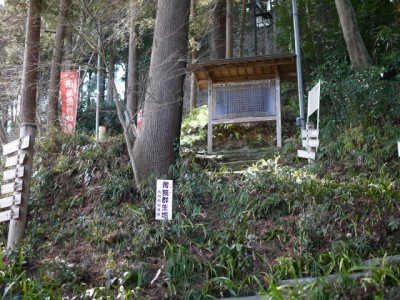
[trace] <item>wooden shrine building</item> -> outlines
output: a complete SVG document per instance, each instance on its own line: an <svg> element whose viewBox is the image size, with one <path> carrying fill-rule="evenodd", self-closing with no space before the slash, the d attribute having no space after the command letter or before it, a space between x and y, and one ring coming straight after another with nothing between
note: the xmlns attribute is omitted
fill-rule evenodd
<svg viewBox="0 0 400 300"><path fill-rule="evenodd" d="M280 81L295 81L297 77L296 66L296 56L293 54L281 54L277 55L257 56L252 57L214 60L195 63L188 66L189 71L194 73L197 83L198 89L208 89L208 130L207 153L213 153L212 129L212 125L221 124L268 121L276 121L277 146L282 147L281 112L280 85Z"/></svg>

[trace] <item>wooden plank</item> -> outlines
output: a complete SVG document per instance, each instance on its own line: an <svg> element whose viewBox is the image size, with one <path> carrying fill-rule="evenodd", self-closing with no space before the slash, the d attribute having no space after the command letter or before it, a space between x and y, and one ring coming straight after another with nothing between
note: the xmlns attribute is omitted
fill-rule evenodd
<svg viewBox="0 0 400 300"><path fill-rule="evenodd" d="M0 200L0 209L1 209L5 208L10 207L13 205L19 205L21 204L21 200L22 198L20 193L17 194L13 196L8 197L1 199Z"/></svg>
<svg viewBox="0 0 400 300"><path fill-rule="evenodd" d="M18 151L19 149L20 140L18 139L3 145L3 155L7 155L12 153Z"/></svg>
<svg viewBox="0 0 400 300"><path fill-rule="evenodd" d="M276 68L275 73L276 73L275 86L275 90L276 118L277 122L276 123L277 145L277 147L282 147L282 133L281 114L281 109L280 84L279 73Z"/></svg>
<svg viewBox="0 0 400 300"><path fill-rule="evenodd" d="M18 179L16 181L11 183L7 184L1 186L1 195L2 195L14 192L15 191L21 191L23 186L23 181Z"/></svg>
<svg viewBox="0 0 400 300"><path fill-rule="evenodd" d="M20 166L14 169L10 170L8 170L3 172L3 181L12 180L10 179L20 178L24 176L25 170L24 166Z"/></svg>
<svg viewBox="0 0 400 300"><path fill-rule="evenodd" d="M6 158L5 166L6 168L18 165L18 164L23 165L26 159L26 153L21 154L23 155L18 155Z"/></svg>
<svg viewBox="0 0 400 300"><path fill-rule="evenodd" d="M305 151L307 150L298 150L298 157L303 158L305 158L315 160L316 154L316 153Z"/></svg>
<svg viewBox="0 0 400 300"><path fill-rule="evenodd" d="M212 110L215 101L213 101L213 91L212 84L213 84L212 80L209 80L208 83L208 122L207 141L207 151L208 153L212 153L213 151L213 132L212 128L213 108Z"/></svg>
<svg viewBox="0 0 400 300"><path fill-rule="evenodd" d="M12 219L18 219L19 217L20 208L16 208L11 210L5 211L0 213L0 222L9 221Z"/></svg>
<svg viewBox="0 0 400 300"><path fill-rule="evenodd" d="M317 129L313 130L308 130L307 136L310 138L318 138L319 134L319 130Z"/></svg>
<svg viewBox="0 0 400 300"><path fill-rule="evenodd" d="M29 148L31 140L31 136L29 135L25 136L21 139L21 144L20 148L21 150Z"/></svg>
<svg viewBox="0 0 400 300"><path fill-rule="evenodd" d="M308 144L306 139L302 139L302 147L307 148Z"/></svg>
<svg viewBox="0 0 400 300"><path fill-rule="evenodd" d="M306 137L313 138L318 138L319 134L319 130L317 129L313 129L315 130L302 130L301 133L302 138L308 138Z"/></svg>
<svg viewBox="0 0 400 300"><path fill-rule="evenodd" d="M26 136L23 137L23 138L15 140L11 142L4 145L3 146L3 155L7 155L15 152L21 149L26 149L29 147L30 141L30 135Z"/></svg>
<svg viewBox="0 0 400 300"><path fill-rule="evenodd" d="M278 117L274 116L267 116L265 117L251 117L245 118L225 119L216 119L212 120L212 124L224 124L243 123L257 122L270 121L276 121Z"/></svg>
<svg viewBox="0 0 400 300"><path fill-rule="evenodd" d="M308 147L319 147L319 140L315 139L308 139Z"/></svg>

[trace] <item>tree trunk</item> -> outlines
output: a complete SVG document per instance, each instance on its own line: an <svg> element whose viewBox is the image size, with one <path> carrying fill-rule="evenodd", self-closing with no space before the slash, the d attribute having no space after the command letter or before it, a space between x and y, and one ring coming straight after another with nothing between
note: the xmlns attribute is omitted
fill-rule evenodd
<svg viewBox="0 0 400 300"><path fill-rule="evenodd" d="M232 58L233 52L233 35L232 31L233 27L232 12L232 0L226 0L226 56L225 56L227 59Z"/></svg>
<svg viewBox="0 0 400 300"><path fill-rule="evenodd" d="M30 0L29 5L26 29L25 46L24 57L23 74L21 86L20 123L26 123L35 124L36 118L37 94L37 87L39 54L40 32L41 18L40 20L41 6L41 0Z"/></svg>
<svg viewBox="0 0 400 300"><path fill-rule="evenodd" d="M60 6L57 26L56 33L56 38L54 46L53 53L50 75L49 90L49 95L47 117L47 126L49 130L53 126L59 126L59 86L61 67L63 58L64 42L66 34L67 20L68 10L72 0L60 0Z"/></svg>
<svg viewBox="0 0 400 300"><path fill-rule="evenodd" d="M139 53L138 50L138 27L136 23L136 19L132 12L132 16L130 28L129 47L128 70L128 75L127 80L128 84L127 89L127 108L131 116L135 116L138 110L139 79L138 66ZM133 2L132 4L132 10L133 8Z"/></svg>
<svg viewBox="0 0 400 300"><path fill-rule="evenodd" d="M353 7L350 0L335 0L336 6L338 13L343 34L346 44L349 55L351 61L354 66L360 68L364 68L370 65L371 61L370 57L368 53L362 38L357 24L356 18Z"/></svg>
<svg viewBox="0 0 400 300"><path fill-rule="evenodd" d="M34 146L36 131L36 125L37 89L39 60L41 13L42 0L30 0L29 4L26 27L25 45L23 71L21 88L20 119L21 124L20 129L20 137L31 135L32 139L29 148L24 150L19 150L18 154L26 154L26 159L24 164L25 170L21 195L21 204L17 207L20 209L19 218L10 220L7 248L9 249L21 242L24 236L27 217L27 208L29 196L29 188L31 179L32 165L34 150ZM13 205L12 209L18 206Z"/></svg>
<svg viewBox="0 0 400 300"><path fill-rule="evenodd" d="M239 57L243 57L244 49L244 31L246 20L246 4L247 0L242 0L241 14L240 17L240 23L239 42Z"/></svg>
<svg viewBox="0 0 400 300"><path fill-rule="evenodd" d="M101 56L100 57L100 62L98 65L97 76L99 76L99 83L97 91L99 94L98 98L99 100L99 105L102 106L103 106L105 102L105 98L106 80L106 66Z"/></svg>
<svg viewBox="0 0 400 300"><path fill-rule="evenodd" d="M226 0L218 0L212 12L211 19L212 24L211 25L211 51L210 55L211 59L218 59L225 58L226 50Z"/></svg>
<svg viewBox="0 0 400 300"><path fill-rule="evenodd" d="M110 47L109 60L109 72L108 76L107 85L106 101L107 103L111 103L114 101L115 93L112 82L114 80L115 74L115 65L114 52L112 46Z"/></svg>
<svg viewBox="0 0 400 300"><path fill-rule="evenodd" d="M0 140L1 144L4 144L8 142L8 140L6 131L3 120L0 117Z"/></svg>
<svg viewBox="0 0 400 300"><path fill-rule="evenodd" d="M158 5L149 76L149 80L144 107L142 127L134 146L134 156L141 182L153 173L157 176L167 174L169 167L175 163L175 145L179 142L182 111L183 82L185 73L188 44L188 37L190 6L190 0L159 0Z"/></svg>
<svg viewBox="0 0 400 300"><path fill-rule="evenodd" d="M194 72L193 72L189 75L191 76L190 83L190 111L192 111L197 107L196 90L197 86L196 85L196 80ZM196 11L195 9L197 4L197 0L191 0L190 14L190 21L191 25L195 21L196 15ZM193 37L194 42L192 46L191 47L191 62L194 63L197 59L197 47L196 36Z"/></svg>

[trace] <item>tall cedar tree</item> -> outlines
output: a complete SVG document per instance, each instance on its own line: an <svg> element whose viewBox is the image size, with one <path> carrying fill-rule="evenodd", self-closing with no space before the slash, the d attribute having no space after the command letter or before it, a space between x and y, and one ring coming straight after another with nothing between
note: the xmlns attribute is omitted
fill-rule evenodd
<svg viewBox="0 0 400 300"><path fill-rule="evenodd" d="M336 6L338 13L343 34L346 44L349 55L351 61L354 66L360 68L364 68L370 65L371 60L361 35L358 27L354 10L350 0L335 0Z"/></svg>
<svg viewBox="0 0 400 300"><path fill-rule="evenodd" d="M23 73L21 91L22 95L21 96L20 122L25 123L36 124L37 93L38 73L40 34L41 19L40 18L42 0L29 0L29 6L26 28L25 47L24 56Z"/></svg>
<svg viewBox="0 0 400 300"><path fill-rule="evenodd" d="M153 173L158 176L168 173L169 167L175 163L175 146L179 141L182 116L182 107L183 85L187 58L190 5L190 0L159 0L158 4L149 75L149 81L144 106L142 126L134 146L134 156L141 181Z"/></svg>
<svg viewBox="0 0 400 300"><path fill-rule="evenodd" d="M139 66L138 61L139 57L138 44L138 40L139 34L138 30L137 19L135 9L135 4L134 0L131 0L131 8L132 10L130 23L129 42L129 55L128 62L127 91L126 95L127 99L127 108L131 116L135 116L137 112L138 108L139 78L138 68Z"/></svg>
<svg viewBox="0 0 400 300"><path fill-rule="evenodd" d="M59 107L58 103L59 95L59 85L61 68L63 57L65 35L66 37L67 19L68 11L72 0L60 0L59 14L57 24L55 43L54 46L52 60L50 75L49 90L48 108L47 115L47 123L48 129L59 124Z"/></svg>
<svg viewBox="0 0 400 300"><path fill-rule="evenodd" d="M217 1L211 13L211 32L210 41L211 47L210 52L211 50L210 57L212 59L221 59L225 58L226 54L226 0L217 0Z"/></svg>

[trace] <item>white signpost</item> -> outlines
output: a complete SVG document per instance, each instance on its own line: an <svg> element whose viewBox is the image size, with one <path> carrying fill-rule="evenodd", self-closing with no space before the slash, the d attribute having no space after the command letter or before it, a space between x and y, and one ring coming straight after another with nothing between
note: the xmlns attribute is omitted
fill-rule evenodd
<svg viewBox="0 0 400 300"><path fill-rule="evenodd" d="M400 158L400 141L397 142L398 148L398 155Z"/></svg>
<svg viewBox="0 0 400 300"><path fill-rule="evenodd" d="M0 222L10 221L7 248L11 248L15 243L22 241L26 220L27 202L29 190L34 141L36 130L35 124L28 124L24 123L21 127L21 133L22 137L9 143L3 145L3 155L6 156L5 165L6 170L3 172L2 181L0 178Z"/></svg>
<svg viewBox="0 0 400 300"><path fill-rule="evenodd" d="M156 203L155 220L172 220L172 211L173 189L173 180L157 180L156 197Z"/></svg>
<svg viewBox="0 0 400 300"><path fill-rule="evenodd" d="M308 101L307 122L307 126L306 130L302 130L302 146L308 149L306 150L298 150L298 157L305 158L309 160L309 162L315 161L317 149L319 145L319 138L318 140L319 132L319 127L320 89L321 82L320 81L308 92ZM315 128L314 124L309 122L309 117L317 110L317 127Z"/></svg>
<svg viewBox="0 0 400 300"><path fill-rule="evenodd" d="M2 184L0 188L0 196L6 195L6 197L0 199L0 209L10 208L9 210L0 212L0 222L9 221L13 219L18 219L19 217L20 208L18 207L21 203L21 192L23 189L24 183L23 178L25 174L25 168L24 163L26 158L26 154L22 154L6 158L5 168L9 168L13 167L12 169L8 169L3 172L3 181L6 184ZM3 145L3 155L7 155L29 148L32 136L28 135Z"/></svg>

